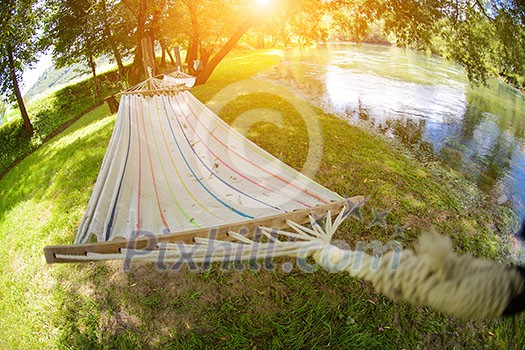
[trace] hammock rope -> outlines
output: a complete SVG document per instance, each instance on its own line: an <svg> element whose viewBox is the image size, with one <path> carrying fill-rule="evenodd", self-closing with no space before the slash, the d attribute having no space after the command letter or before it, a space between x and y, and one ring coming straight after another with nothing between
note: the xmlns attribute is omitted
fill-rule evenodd
<svg viewBox="0 0 525 350"><path fill-rule="evenodd" d="M453 252L451 240L447 237L434 233L423 234L418 241L418 255L409 250L391 249L381 256L367 254L363 251L341 249L331 243L333 236L343 221L351 215L356 215L364 200L353 205L350 209L344 208L333 221L330 211L324 219L309 217L310 223L309 227L288 220L287 224L294 232L260 227L261 235L265 238L264 242L249 238L237 232L229 232L229 236L237 242L195 237L195 244L177 243L160 243L152 250L137 251L132 249L122 249L120 254L88 253L84 256L56 255L60 259L89 260L128 260L169 264L191 263L195 264L240 261L288 256L303 258L312 257L318 265L330 272L347 272L353 277L370 282L376 291L392 299L404 301L416 306L425 306L462 319L484 319L512 315L525 310L525 270L521 267L511 267L476 258L468 254L458 255Z"/></svg>
<svg viewBox="0 0 525 350"><path fill-rule="evenodd" d="M524 297L525 283L523 274L519 268L505 266L466 255L459 256L453 253L450 238L441 235L426 233L419 238L419 255L415 255L409 249L398 252L389 251L379 259L359 251L343 250L331 245L314 254L315 261L328 270L334 272L346 271L352 276L370 282L376 291L394 300L402 300L417 306L427 306L444 313L465 319L482 319L508 315L521 311L511 307L516 300Z"/></svg>

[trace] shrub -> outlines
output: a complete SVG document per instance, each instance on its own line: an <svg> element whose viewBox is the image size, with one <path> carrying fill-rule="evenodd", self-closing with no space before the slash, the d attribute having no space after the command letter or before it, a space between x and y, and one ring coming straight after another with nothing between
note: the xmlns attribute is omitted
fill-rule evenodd
<svg viewBox="0 0 525 350"><path fill-rule="evenodd" d="M29 112L35 131L32 139L25 131L22 120L18 118L7 123L0 125L0 175L17 161L26 156L39 146L56 131L61 129L64 125L81 116L91 109L103 103L104 98L121 90L117 80L117 74L114 70L98 76L101 87L99 97L95 97L95 90L92 79L88 79L73 85L67 86L33 103L29 108Z"/></svg>
<svg viewBox="0 0 525 350"><path fill-rule="evenodd" d="M24 127L22 120L16 119L1 125L0 126L0 143L1 147L0 158L0 173L1 173L10 166L18 159L28 153L32 148L31 138Z"/></svg>

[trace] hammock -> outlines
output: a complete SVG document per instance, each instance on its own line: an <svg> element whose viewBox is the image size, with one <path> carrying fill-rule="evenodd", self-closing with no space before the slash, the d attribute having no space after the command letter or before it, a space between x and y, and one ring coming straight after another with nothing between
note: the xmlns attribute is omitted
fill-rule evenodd
<svg viewBox="0 0 525 350"><path fill-rule="evenodd" d="M345 204L345 199L288 166L231 128L188 91L181 89L180 80L152 78L122 93L114 130L84 217L73 245L46 247L47 262L70 262L78 260L74 256L85 255L89 252L117 252L131 240L140 246L152 236L161 241L191 241L196 236L207 237L212 227L224 238L230 230L248 229L253 232L260 225L284 229L287 218L304 223L312 212L322 215L331 210L336 215Z"/></svg>
<svg viewBox="0 0 525 350"><path fill-rule="evenodd" d="M163 79L151 78L122 94L115 127L84 217L73 245L45 247L46 260L50 263L112 260L161 262L165 264L184 263L210 263L215 261L250 260L281 256L312 257L319 265L332 272L345 271L351 275L371 282L376 290L394 299L404 300L416 305L425 305L461 318L485 318L514 314L525 309L525 270L520 267L509 267L453 253L450 240L442 236L429 234L421 236L419 255L415 255L409 250L392 250L380 257L369 255L362 251L341 250L330 243L339 225L350 216L357 214L365 199L361 196L345 199L285 164L235 131L185 89L187 77L176 76Z"/></svg>
<svg viewBox="0 0 525 350"><path fill-rule="evenodd" d="M179 66L177 70L171 73L164 75L163 79L164 81L165 82L177 85L181 85L187 88L191 88L195 84L196 78L181 71Z"/></svg>

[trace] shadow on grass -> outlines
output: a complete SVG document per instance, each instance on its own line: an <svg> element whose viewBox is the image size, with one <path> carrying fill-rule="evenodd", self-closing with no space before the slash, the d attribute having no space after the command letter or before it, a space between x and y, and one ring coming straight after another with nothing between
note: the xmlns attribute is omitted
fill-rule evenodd
<svg viewBox="0 0 525 350"><path fill-rule="evenodd" d="M345 278L332 276L323 273L316 275L260 271L222 271L216 266L207 272L191 273L186 271L158 272L153 265L138 265L128 274L121 273L119 264L108 263L99 265L81 266L74 274L83 277L73 280L71 287L60 285L58 294L63 296L63 306L58 318L64 322L57 346L75 348L118 348L122 349L143 348L226 348L312 348L330 344L339 348L360 347L375 347L389 343L388 337L374 331L374 324L365 321L365 316L361 309L370 305L366 300L348 300L346 294L354 296L356 282L345 283L347 287L334 291L329 288L337 278L341 286ZM349 324L349 314L360 321Z"/></svg>
<svg viewBox="0 0 525 350"><path fill-rule="evenodd" d="M64 215L80 206L84 207L87 203L89 192L85 190L92 187L96 178L112 130L113 118L109 117L109 110L104 106L88 114L65 132L55 138L23 161L6 175L0 182L0 219L14 207L29 199L37 201L48 200L52 202L53 212Z"/></svg>
<svg viewBox="0 0 525 350"><path fill-rule="evenodd" d="M294 271L287 273L280 271L282 260L277 260L276 271L223 271L216 265L209 270L199 272L177 271L157 271L153 264L136 264L129 274L122 272L118 263L102 263L58 268L58 279L69 282L57 285L55 293L60 299L61 309L55 316L60 333L56 345L65 349L97 349L101 348L138 349L277 348L298 349L331 347L337 349L462 348L504 348L521 349L524 344L522 333L524 318L498 320L487 322L469 322L459 321L427 310L393 302L372 292L367 284L350 278L343 274L331 274L321 271L311 274Z"/></svg>

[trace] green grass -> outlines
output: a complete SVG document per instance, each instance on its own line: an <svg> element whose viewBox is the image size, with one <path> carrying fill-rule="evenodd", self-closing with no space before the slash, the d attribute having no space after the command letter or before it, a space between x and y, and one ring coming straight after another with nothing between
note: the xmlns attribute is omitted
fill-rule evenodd
<svg viewBox="0 0 525 350"><path fill-rule="evenodd" d="M15 163L42 145L46 140L63 127L93 108L100 105L104 102L104 98L119 91L115 72L109 72L99 76L101 91L99 98L94 98L94 87L91 79L68 86L47 96L31 102L27 107L34 129L34 133L31 137L26 131L18 111L16 116L11 118L9 122L0 125L0 175L8 169Z"/></svg>
<svg viewBox="0 0 525 350"><path fill-rule="evenodd" d="M525 346L524 318L471 322L461 321L429 310L391 301L372 291L368 284L340 274L300 272L296 267L290 274L282 270L284 260L276 260L273 271L224 271L217 265L204 272L157 271L155 265L138 264L127 274L117 262L58 265L46 265L43 254L44 245L71 243L86 206L111 134L115 117L103 106L89 113L22 161L0 181L0 349L146 349L253 348L416 349L449 348L464 349L521 349ZM295 168L301 169L309 149L308 124L297 110L307 108L316 116L323 148L315 180L345 196L364 194L370 197L363 211L364 221L351 220L343 226L337 238L353 244L359 241L388 240L395 232L395 225L407 227L403 245L410 246L420 233L432 226L453 237L457 250L501 260L501 241L496 234L506 232L509 213L492 211L483 201L482 195L459 176L433 163L419 164L398 146L322 112L288 92L264 90L231 98L220 111L220 116L233 125L242 126L238 117L249 111L259 121L246 130L250 138ZM208 84L195 88L193 93L202 100L220 104L221 91L240 81L248 87L258 83L250 78L260 70L269 69L279 61L278 51L239 51L222 63ZM368 226L373 218L371 208L391 211L387 217L388 227ZM259 118L266 114L259 108L266 108L282 114L282 125L278 126Z"/></svg>

